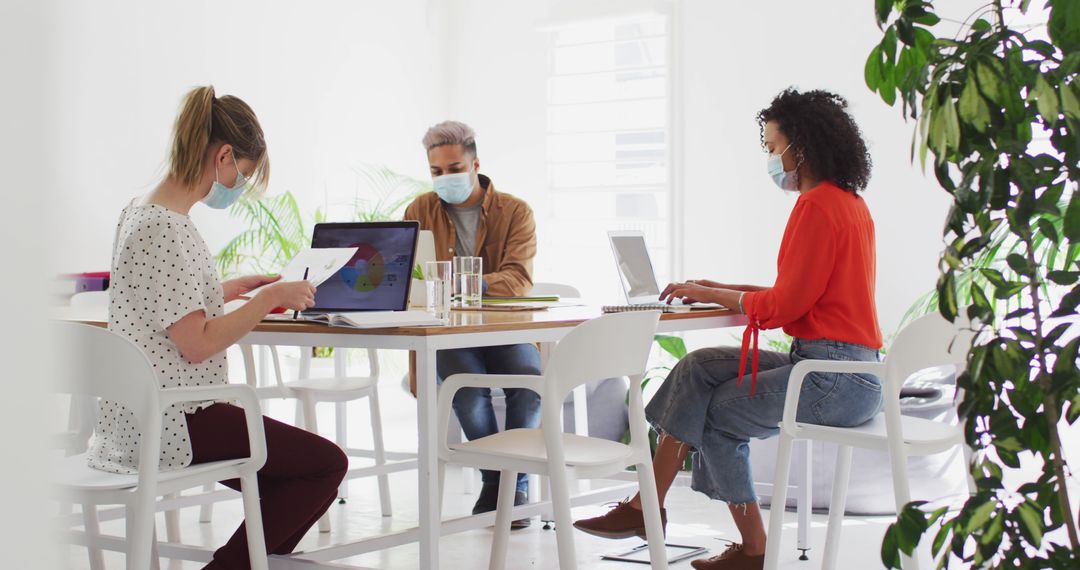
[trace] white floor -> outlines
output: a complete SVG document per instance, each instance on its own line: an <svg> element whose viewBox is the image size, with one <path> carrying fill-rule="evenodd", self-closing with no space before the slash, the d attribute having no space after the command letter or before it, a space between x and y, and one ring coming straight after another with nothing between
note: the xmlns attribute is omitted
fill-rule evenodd
<svg viewBox="0 0 1080 570"><path fill-rule="evenodd" d="M380 517L377 489L374 479L353 480L347 504L331 506L333 532L321 535L314 527L299 545L300 551L416 525L417 511L415 471L391 477L394 517ZM685 488L674 488L668 498L668 543L705 546L714 555L727 545L719 539L737 539L737 534L725 507ZM415 449L415 401L397 385L403 371L403 361L390 353L383 360L383 381L380 392L388 448L395 450ZM880 568L880 542L887 526L893 521L888 517L849 517L845 522L839 568ZM181 536L184 543L213 547L224 542L242 520L239 500L217 503L212 523L198 523L198 508L184 509L181 514ZM531 527L511 534L509 568L557 569L556 533L543 530L536 519ZM440 546L442 567L454 570L485 568L492 534L485 529L443 537ZM644 568L639 564L602 561L600 555L625 550L642 543L638 539L618 541L606 540L575 532L580 568L597 569ZM782 551L782 569L803 570L819 568L825 521L824 515L814 515L811 542L810 562L796 560L794 514L789 512ZM419 568L415 544L338 561L363 568L408 569ZM476 496L463 494L459 471L448 470L445 516L468 514ZM366 402L350 404L350 445L368 442ZM273 400L266 402L267 413L282 420L292 420L292 402ZM70 569L88 569L85 548L69 547ZM172 570L196 570L202 564L164 560L162 567ZM575 509L576 519L605 512L603 504ZM332 405L320 407L320 426L332 429ZM105 534L123 535L123 521L110 521L101 526ZM107 568L123 569L123 555L106 552ZM690 568L688 560L671 566L675 568ZM163 522L159 516L159 534L163 540Z"/></svg>

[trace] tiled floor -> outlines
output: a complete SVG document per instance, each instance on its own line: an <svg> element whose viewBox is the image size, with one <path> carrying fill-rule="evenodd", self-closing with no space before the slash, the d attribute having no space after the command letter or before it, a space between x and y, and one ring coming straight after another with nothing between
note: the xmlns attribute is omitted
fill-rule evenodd
<svg viewBox="0 0 1080 570"><path fill-rule="evenodd" d="M321 535L313 528L298 548L304 550L382 532L414 526L417 519L416 472L407 472L391 477L394 517L380 517L377 488L373 479L353 480L347 504L331 506L333 532ZM738 538L725 507L685 488L675 488L668 497L669 542L704 546L715 554L726 545L718 539ZM402 363L391 357L383 360L384 381L380 390L388 448L400 450L415 449L415 405L411 397L400 389L395 379L401 378ZM845 521L840 568L880 568L880 546L885 527L892 521L886 517L850 517ZM511 534L509 568L553 569L558 567L555 535L535 522L531 527ZM223 543L242 519L239 500L217 504L212 523L198 523L198 508L185 509L181 515L181 533L184 543L212 546ZM486 529L443 537L440 547L442 567L454 570L486 568L492 533ZM599 556L640 545L639 540L609 541L576 532L579 568L599 569L642 568L640 564L603 561ZM811 561L803 562L796 560L794 513L789 513L782 552L782 568L794 570L819 569L826 517L819 515L813 517ZM338 561L367 568L404 569L419 568L415 544ZM466 515L476 497L463 494L459 471L452 469L448 471L445 516ZM366 402L350 405L350 438L353 443L367 442ZM292 402L273 400L267 402L267 413L281 419L292 420ZM86 550L80 547L69 547L70 569L88 569ZM603 505L575 508L574 517L592 516L606 510ZM173 561L162 564L170 570L196 570L201 564ZM106 534L123 535L123 521L110 521L101 526ZM124 568L122 554L106 553L107 568ZM320 409L320 426L333 426L330 405ZM689 568L689 562L680 562L672 568ZM164 527L159 516L158 531Z"/></svg>

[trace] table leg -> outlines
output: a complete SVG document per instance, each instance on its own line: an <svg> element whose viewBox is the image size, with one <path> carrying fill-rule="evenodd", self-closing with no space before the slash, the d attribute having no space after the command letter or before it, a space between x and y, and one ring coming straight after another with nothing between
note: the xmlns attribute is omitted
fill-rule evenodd
<svg viewBox="0 0 1080 570"><path fill-rule="evenodd" d="M417 411L419 432L418 451L418 486L419 508L419 567L430 570L437 570L439 559L440 518L438 483L438 464L436 442L437 433L436 418L437 393L436 388L435 350L425 349L416 351L417 365Z"/></svg>

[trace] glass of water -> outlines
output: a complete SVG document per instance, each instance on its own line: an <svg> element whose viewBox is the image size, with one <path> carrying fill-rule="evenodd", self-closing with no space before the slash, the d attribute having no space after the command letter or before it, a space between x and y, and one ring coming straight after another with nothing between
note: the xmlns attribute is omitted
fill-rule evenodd
<svg viewBox="0 0 1080 570"><path fill-rule="evenodd" d="M424 273L427 297L427 311L433 313L437 319L449 319L451 304L452 282L453 284L451 261L430 261L425 263Z"/></svg>
<svg viewBox="0 0 1080 570"><path fill-rule="evenodd" d="M482 258L470 256L453 257L454 268L455 294L459 300L461 307L480 307L482 302Z"/></svg>

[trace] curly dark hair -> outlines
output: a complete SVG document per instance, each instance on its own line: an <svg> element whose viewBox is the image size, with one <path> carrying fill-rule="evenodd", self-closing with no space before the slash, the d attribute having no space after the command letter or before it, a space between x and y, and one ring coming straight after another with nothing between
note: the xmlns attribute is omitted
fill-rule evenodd
<svg viewBox="0 0 1080 570"><path fill-rule="evenodd" d="M847 191L854 193L865 190L870 178L872 162L859 128L847 110L848 103L842 96L822 90L800 92L792 86L776 96L768 107L758 112L757 118L764 147L763 133L765 124L770 121L776 121L780 130L792 144L792 148L816 178L829 181Z"/></svg>

